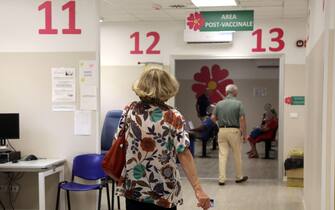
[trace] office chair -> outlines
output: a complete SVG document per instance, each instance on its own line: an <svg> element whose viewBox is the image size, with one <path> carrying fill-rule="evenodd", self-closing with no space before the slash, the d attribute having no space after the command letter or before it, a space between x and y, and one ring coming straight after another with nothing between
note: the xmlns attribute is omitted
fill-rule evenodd
<svg viewBox="0 0 335 210"><path fill-rule="evenodd" d="M109 188L108 184L107 179L108 178L104 172L101 165L102 163L103 155L97 154L82 154L84 155L79 155L75 157L73 161L72 176L71 182L64 181L59 183L58 188L56 206L56 210L60 209L59 208L59 204L60 190L65 190L67 195L67 202L68 210L71 210L70 197L70 191L74 192L97 190L99 191L98 210L100 210L101 206L101 200L102 188L106 187L108 207L108 210L110 210L110 203ZM100 184L82 184L74 181L75 177L77 177L88 180L100 180Z"/></svg>
<svg viewBox="0 0 335 210"><path fill-rule="evenodd" d="M104 122L101 135L101 151L103 154L107 152L111 146L116 131L119 124L120 119L122 114L122 110L113 110L108 112L107 113Z"/></svg>
<svg viewBox="0 0 335 210"><path fill-rule="evenodd" d="M108 112L107 113L104 122L101 135L101 153L104 154L108 151L112 144L114 137L115 133L117 130L122 113L122 110L112 110ZM107 180L112 182L112 208L114 208L115 185L115 183L111 178ZM118 196L117 195L118 209L120 209L120 197Z"/></svg>
<svg viewBox="0 0 335 210"><path fill-rule="evenodd" d="M272 139L268 139L264 141L265 143L265 155L264 159L274 159L270 157L270 151L275 151L272 148L272 143L276 140L276 136L278 128L278 127L276 128L275 129L271 138Z"/></svg>

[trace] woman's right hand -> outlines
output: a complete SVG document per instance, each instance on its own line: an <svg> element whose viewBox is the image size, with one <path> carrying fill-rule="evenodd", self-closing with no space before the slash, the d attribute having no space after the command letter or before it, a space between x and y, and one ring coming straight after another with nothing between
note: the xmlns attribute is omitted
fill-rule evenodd
<svg viewBox="0 0 335 210"><path fill-rule="evenodd" d="M201 209L206 210L210 208L211 207L210 200L209 196L201 189L199 189L195 191L196 197L198 201L198 202L197 206L203 208Z"/></svg>

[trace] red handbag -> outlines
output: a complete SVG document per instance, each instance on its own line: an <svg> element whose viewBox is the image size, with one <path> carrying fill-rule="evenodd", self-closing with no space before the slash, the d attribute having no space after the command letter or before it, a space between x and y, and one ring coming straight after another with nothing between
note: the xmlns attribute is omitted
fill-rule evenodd
<svg viewBox="0 0 335 210"><path fill-rule="evenodd" d="M125 116L124 124L119 133L117 138L114 141L111 147L105 155L103 160L102 163L102 167L105 173L109 176L115 181L119 181L122 171L125 166L126 158L127 143L125 135L126 131L127 117L129 110L130 109L132 105L127 109Z"/></svg>

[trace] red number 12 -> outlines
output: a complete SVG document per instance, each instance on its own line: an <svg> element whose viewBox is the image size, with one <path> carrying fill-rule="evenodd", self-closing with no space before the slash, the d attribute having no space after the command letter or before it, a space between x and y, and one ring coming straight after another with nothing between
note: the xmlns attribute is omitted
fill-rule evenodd
<svg viewBox="0 0 335 210"><path fill-rule="evenodd" d="M155 38L154 39L150 46L147 48L146 53L147 54L160 54L160 50L154 50L155 46L156 47L160 40L160 36L158 32L148 32L146 35L147 38L151 37ZM134 50L132 50L131 49L130 54L143 54L143 50L140 50L140 33L138 32L134 32L134 33L130 35L131 40L133 37L134 39L134 48L135 46Z"/></svg>
<svg viewBox="0 0 335 210"><path fill-rule="evenodd" d="M39 34L57 34L58 30L52 28L52 2L50 1L46 1L38 7L39 12L40 11L44 9L45 11L45 28L43 29L39 29ZM63 29L62 32L64 34L81 34L81 29L77 29L76 26L76 21L75 17L76 9L75 11L76 2L71 0L62 6L63 11L68 9L69 11L69 26L67 29Z"/></svg>

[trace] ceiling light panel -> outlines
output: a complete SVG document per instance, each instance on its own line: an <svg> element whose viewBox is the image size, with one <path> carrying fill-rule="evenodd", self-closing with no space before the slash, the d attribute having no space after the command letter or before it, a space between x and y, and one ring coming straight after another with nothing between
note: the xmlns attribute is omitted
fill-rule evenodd
<svg viewBox="0 0 335 210"><path fill-rule="evenodd" d="M235 0L192 0L192 2L195 6L200 7L209 7L226 6L235 6L237 5Z"/></svg>

